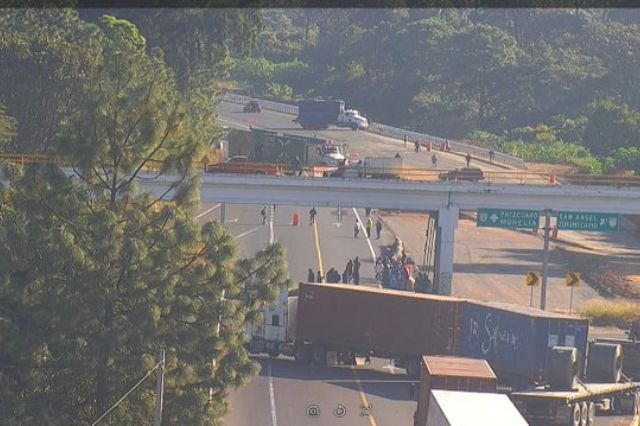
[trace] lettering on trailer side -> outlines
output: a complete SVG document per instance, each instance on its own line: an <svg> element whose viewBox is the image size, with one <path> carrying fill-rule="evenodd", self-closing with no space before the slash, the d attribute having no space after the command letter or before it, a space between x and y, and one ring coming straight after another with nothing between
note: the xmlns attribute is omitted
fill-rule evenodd
<svg viewBox="0 0 640 426"><path fill-rule="evenodd" d="M471 330L470 337L471 348L477 351L478 349L485 355L492 353L498 353L499 347L506 346L510 347L509 352L516 352L520 347L520 335L514 331L511 327L502 328L497 317L495 317L492 313L488 313L478 321L474 318L471 319L470 330Z"/></svg>

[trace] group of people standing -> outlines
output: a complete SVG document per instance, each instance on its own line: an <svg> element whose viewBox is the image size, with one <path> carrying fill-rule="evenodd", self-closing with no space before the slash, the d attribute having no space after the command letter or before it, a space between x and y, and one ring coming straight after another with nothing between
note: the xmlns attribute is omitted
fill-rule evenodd
<svg viewBox="0 0 640 426"><path fill-rule="evenodd" d="M373 221L369 215L366 220L364 226L366 232L367 238L371 238L371 233L373 226ZM379 218L376 222L375 227L377 235L376 234L376 239L380 239L381 234L383 227L382 221ZM354 238L358 238L360 230L362 225L356 217L354 224Z"/></svg>
<svg viewBox="0 0 640 426"><path fill-rule="evenodd" d="M360 271L361 263L358 256L353 259L348 259L344 272L341 275L335 267L330 268L327 272L325 277L327 283L338 283L342 282L344 284L352 283L358 285L360 281ZM320 270L317 271L317 275L314 274L313 270L309 267L307 281L310 282L314 282L323 283L323 277Z"/></svg>

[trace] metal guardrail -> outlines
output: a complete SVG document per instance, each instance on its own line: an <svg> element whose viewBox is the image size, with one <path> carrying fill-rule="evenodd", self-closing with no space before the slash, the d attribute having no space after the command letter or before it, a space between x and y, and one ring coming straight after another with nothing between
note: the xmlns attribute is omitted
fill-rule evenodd
<svg viewBox="0 0 640 426"><path fill-rule="evenodd" d="M374 122L370 122L370 128L365 130L385 136L403 140L406 135L409 142L413 143L418 140L421 144L431 142L435 147L441 148L448 140L451 150L458 152L470 153L473 157L487 161L490 161L489 149L475 146L426 134L419 133ZM294 115L298 115L298 108L297 106L259 99L241 95L225 93L223 99L229 102L241 104L245 104L252 100L259 101L263 108L269 110ZM494 158L492 162L518 168L525 168L525 162L523 159L503 153L494 151Z"/></svg>
<svg viewBox="0 0 640 426"><path fill-rule="evenodd" d="M516 171L484 171L482 180L476 184L507 184L564 186L564 185L608 187L612 186L618 188L640 188L640 176L592 175L560 175L538 172ZM451 170L439 170L427 168L402 168L385 167L381 168L367 168L367 175L398 175L400 179L391 179L401 181L430 182L441 181L440 174ZM0 153L0 163L17 163L22 165L32 163L65 165L69 162L62 158L43 155L13 154ZM309 178L323 178L323 171L333 172L333 168L320 166L308 166L303 168ZM296 168L289 164L281 164L284 174L294 174ZM200 161L194 161L193 168L204 173L204 163ZM161 168L150 165L144 169L150 171L159 171ZM463 179L459 179L453 183L467 183L470 181ZM350 174L358 174L358 170L353 170Z"/></svg>

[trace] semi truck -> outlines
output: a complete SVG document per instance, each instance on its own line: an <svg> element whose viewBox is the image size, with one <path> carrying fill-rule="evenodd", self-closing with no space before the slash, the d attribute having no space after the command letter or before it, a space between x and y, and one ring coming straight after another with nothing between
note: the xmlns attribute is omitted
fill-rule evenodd
<svg viewBox="0 0 640 426"><path fill-rule="evenodd" d="M298 116L292 121L300 124L304 129L326 129L331 125L335 125L339 127L348 127L354 130L369 128L369 121L366 117L362 116L358 110L352 109L345 109L345 102L341 100L304 100L298 103Z"/></svg>
<svg viewBox="0 0 640 426"><path fill-rule="evenodd" d="M357 357L377 357L390 359L398 367L405 368L409 376L418 377L423 355L448 355L486 360L496 375L501 386L509 389L511 398L525 418L533 424L587 425L595 410L636 413L640 402L640 383L626 381L622 373L622 346L594 342L588 345L588 320L527 307L501 303L344 284L300 283L298 289L291 292L284 291L277 302L265 308L262 322L246 326L250 353L265 353L271 356L288 355L301 362L325 365L328 358L337 363L354 364Z"/></svg>

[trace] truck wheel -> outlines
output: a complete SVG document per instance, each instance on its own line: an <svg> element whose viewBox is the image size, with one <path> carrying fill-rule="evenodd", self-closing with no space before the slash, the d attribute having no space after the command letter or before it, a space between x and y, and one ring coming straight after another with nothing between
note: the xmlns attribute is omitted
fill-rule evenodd
<svg viewBox="0 0 640 426"><path fill-rule="evenodd" d="M589 402L587 412L588 412L587 417L587 426L593 426L595 422L596 412L595 403L593 402Z"/></svg>
<svg viewBox="0 0 640 426"><path fill-rule="evenodd" d="M569 425L573 426L581 426L581 404L579 403L574 403L572 407L572 411L570 421Z"/></svg>
<svg viewBox="0 0 640 426"><path fill-rule="evenodd" d="M306 346L302 344L299 344L295 346L294 355L294 357L296 361L304 363L308 362L308 352Z"/></svg>
<svg viewBox="0 0 640 426"><path fill-rule="evenodd" d="M588 420L588 403L583 401L580 405L580 418L581 416L580 426L587 426Z"/></svg>
<svg viewBox="0 0 640 426"><path fill-rule="evenodd" d="M320 366L322 366L326 365L327 352L326 349L319 345L315 345L312 351L312 360L313 364Z"/></svg>
<svg viewBox="0 0 640 426"><path fill-rule="evenodd" d="M412 377L419 377L420 371L420 365L418 359L415 357L410 357L405 360L405 367L407 374L408 375Z"/></svg>
<svg viewBox="0 0 640 426"><path fill-rule="evenodd" d="M269 352L268 353L269 357L273 358L277 358L280 354L281 353L277 350L273 350Z"/></svg>

